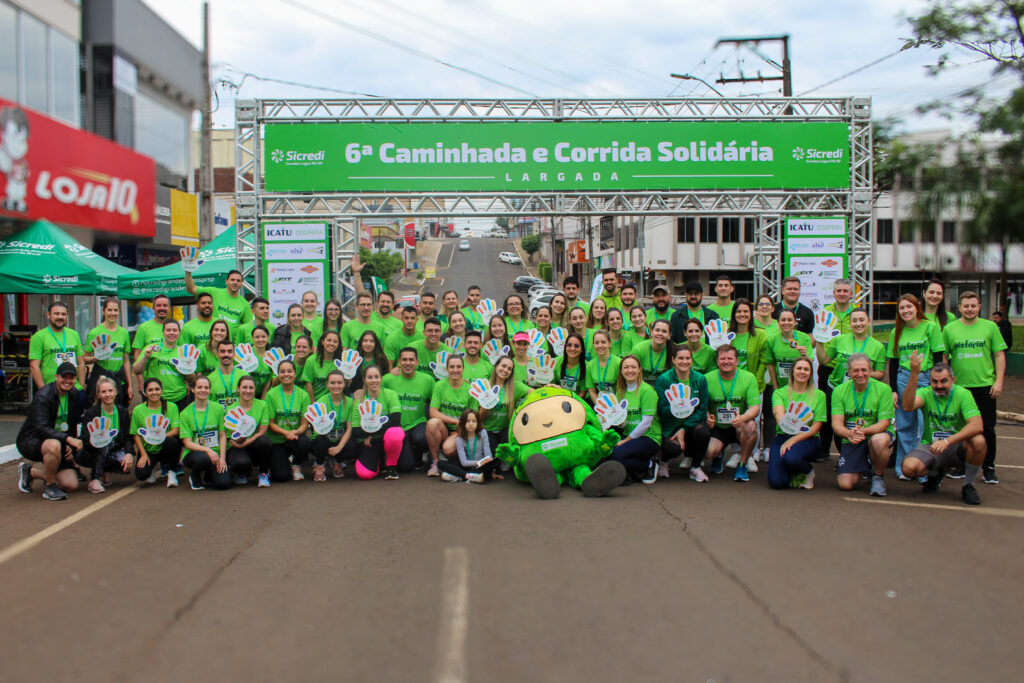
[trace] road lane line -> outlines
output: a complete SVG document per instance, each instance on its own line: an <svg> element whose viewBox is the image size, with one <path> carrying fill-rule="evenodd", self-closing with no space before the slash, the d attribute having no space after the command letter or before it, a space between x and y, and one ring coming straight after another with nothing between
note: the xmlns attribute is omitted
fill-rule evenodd
<svg viewBox="0 0 1024 683"><path fill-rule="evenodd" d="M900 506L957 511L993 516L1007 517L1024 519L1024 510L1019 510L1000 508L990 508L975 506L959 506L884 500L876 498L864 498L844 497L843 499L850 502Z"/></svg>
<svg viewBox="0 0 1024 683"><path fill-rule="evenodd" d="M463 683L467 680L466 671L466 641L468 629L469 588L468 583L468 550L463 547L449 547L444 549L444 557L441 590L441 615L438 633L438 646L436 650L438 658L437 673L435 680L439 683Z"/></svg>
<svg viewBox="0 0 1024 683"><path fill-rule="evenodd" d="M126 488L111 495L26 538L16 542L0 551L0 565L29 550L48 538L109 505L133 493L141 488L142 483L135 483Z"/></svg>
<svg viewBox="0 0 1024 683"><path fill-rule="evenodd" d="M1001 469L1003 468L1020 469L1024 469L1024 466L1016 465L1012 465L1000 464L996 466Z"/></svg>
<svg viewBox="0 0 1024 683"><path fill-rule="evenodd" d="M1019 437L1003 435L997 435L997 441L1000 440L1004 439L1017 440L1024 440L1024 437Z"/></svg>

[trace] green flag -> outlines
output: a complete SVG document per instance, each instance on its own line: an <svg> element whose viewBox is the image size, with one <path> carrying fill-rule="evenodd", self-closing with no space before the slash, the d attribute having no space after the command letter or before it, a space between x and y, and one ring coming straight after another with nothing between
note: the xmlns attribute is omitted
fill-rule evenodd
<svg viewBox="0 0 1024 683"><path fill-rule="evenodd" d="M371 276L371 283L373 290L374 295L376 296L380 294L380 292L385 291L387 287L385 280L379 277Z"/></svg>

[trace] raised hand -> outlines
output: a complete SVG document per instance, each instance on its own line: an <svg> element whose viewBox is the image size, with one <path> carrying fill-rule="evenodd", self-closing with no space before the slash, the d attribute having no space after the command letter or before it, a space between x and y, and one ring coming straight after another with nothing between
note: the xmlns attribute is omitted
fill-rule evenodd
<svg viewBox="0 0 1024 683"><path fill-rule="evenodd" d="M531 385L538 386L551 383L554 377L554 370L556 362L556 358L544 354L530 358L530 363L527 368L528 381Z"/></svg>
<svg viewBox="0 0 1024 683"><path fill-rule="evenodd" d="M179 250L181 258L181 264L184 271L190 273L195 272L205 261L199 258L199 249L195 247L184 247Z"/></svg>
<svg viewBox="0 0 1024 683"><path fill-rule="evenodd" d="M342 352L340 359L335 359L334 364L343 374L347 380L352 379L356 374L361 363L362 365L363 359L359 353L352 349L347 349Z"/></svg>
<svg viewBox="0 0 1024 683"><path fill-rule="evenodd" d="M910 369L913 372L920 372L924 356L916 350L912 352L912 353L909 359Z"/></svg>
<svg viewBox="0 0 1024 683"><path fill-rule="evenodd" d="M488 380L480 378L473 381L470 386L469 392L471 397L477 401L481 408L490 410L498 404L501 389L497 386L492 386Z"/></svg>
<svg viewBox="0 0 1024 683"><path fill-rule="evenodd" d="M87 425L88 438L91 444L94 448L103 448L109 445L117 435L119 430L113 427L113 422L105 417L101 416L92 419Z"/></svg>
<svg viewBox="0 0 1024 683"><path fill-rule="evenodd" d="M360 416L360 425L364 432L369 433L375 433L381 429L388 421L388 416L383 415L383 405L379 402L373 399L367 399L358 405L358 412Z"/></svg>
<svg viewBox="0 0 1024 683"><path fill-rule="evenodd" d="M435 361L430 362L428 365L434 375L438 380L442 379L446 379L448 375L446 367L448 361L452 354L448 351L438 351L435 357Z"/></svg>
<svg viewBox="0 0 1024 683"><path fill-rule="evenodd" d="M226 428L231 431L231 438L235 440L241 440L246 439L252 435L257 429L257 421L252 417L241 407L235 407L228 411L225 417L224 422Z"/></svg>
<svg viewBox="0 0 1024 683"><path fill-rule="evenodd" d="M547 338L551 346L553 354L557 357L563 356L565 342L568 336L568 333L566 329L561 327L556 327L551 330L548 335Z"/></svg>
<svg viewBox="0 0 1024 683"><path fill-rule="evenodd" d="M621 402L616 400L615 395L605 392L599 394L595 403L595 410L600 420L603 431L604 430L623 424L627 416L627 402L624 398Z"/></svg>
<svg viewBox="0 0 1024 683"><path fill-rule="evenodd" d="M166 431L170 426L170 422L168 418L161 414L151 414L145 418L142 428L141 426L138 430L139 435L148 445L160 445L166 440Z"/></svg>
<svg viewBox="0 0 1024 683"><path fill-rule="evenodd" d="M326 405L321 402L316 402L307 407L304 417L316 434L321 435L327 434L333 429L335 418L338 416L334 410L328 411Z"/></svg>
<svg viewBox="0 0 1024 683"><path fill-rule="evenodd" d="M200 350L194 344L183 344L177 348L176 355L172 357L170 362L181 375L190 375L195 373L200 355Z"/></svg>
<svg viewBox="0 0 1024 683"><path fill-rule="evenodd" d="M837 328L839 320L831 311L821 310L815 316L815 325L812 332L812 336L814 340L820 343L827 343L840 334L840 330Z"/></svg>
<svg viewBox="0 0 1024 683"><path fill-rule="evenodd" d="M503 309L497 307L496 302L492 299L484 299L477 305L476 310L481 315L483 324L486 327L489 323L490 319L495 316L501 316L503 313Z"/></svg>
<svg viewBox="0 0 1024 683"><path fill-rule="evenodd" d="M235 366L247 374L253 372L258 368L259 360L254 351L251 344L246 343L236 345L234 359Z"/></svg>
<svg viewBox="0 0 1024 683"><path fill-rule="evenodd" d="M692 414L699 404L699 398L691 398L691 390L688 384L682 383L674 383L666 391L665 396L669 403L670 410L673 416L680 419L685 418Z"/></svg>
<svg viewBox="0 0 1024 683"><path fill-rule="evenodd" d="M279 347L274 347L265 352L263 358L264 362L271 370L275 377L278 373L278 368L280 363L285 360L293 361L294 355L292 354L285 354L284 350Z"/></svg>
<svg viewBox="0 0 1024 683"><path fill-rule="evenodd" d="M791 435L795 435L806 432L810 430L810 424L814 417L812 409L805 403L801 401L790 403L783 417L778 424L780 429L784 432Z"/></svg>
<svg viewBox="0 0 1024 683"><path fill-rule="evenodd" d="M97 360L102 361L108 360L113 356L115 343L111 335L104 333L96 336L92 341L91 345L93 349L93 354Z"/></svg>
<svg viewBox="0 0 1024 683"><path fill-rule="evenodd" d="M508 355L510 351L510 347L507 345L502 346L499 340L495 339L492 339L484 345L483 350L484 354L492 365L495 365L500 358Z"/></svg>
<svg viewBox="0 0 1024 683"><path fill-rule="evenodd" d="M708 344L712 349L716 349L720 347L731 343L735 337L735 333L729 332L727 324L722 319L716 319L708 322L705 326L704 330L708 340Z"/></svg>

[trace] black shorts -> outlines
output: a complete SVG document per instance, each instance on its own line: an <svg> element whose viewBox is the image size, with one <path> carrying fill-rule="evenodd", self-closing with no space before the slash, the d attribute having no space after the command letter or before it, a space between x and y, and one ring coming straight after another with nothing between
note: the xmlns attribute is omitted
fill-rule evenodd
<svg viewBox="0 0 1024 683"><path fill-rule="evenodd" d="M837 465L837 474L857 474L871 472L872 470L870 459L869 442L871 438L867 438L859 444L854 444L847 442L843 443L840 450L840 456ZM890 432L886 432L890 438L890 449L894 441L894 435Z"/></svg>
<svg viewBox="0 0 1024 683"><path fill-rule="evenodd" d="M715 427L710 430L710 438L719 440L724 446L728 446L731 444L739 444L738 433L735 428L721 428Z"/></svg>
<svg viewBox="0 0 1024 683"><path fill-rule="evenodd" d="M927 445L923 444L909 452L906 457L911 457L920 460L931 473L940 468L946 470L964 466L966 459L966 449L962 442L949 446L938 454L932 454Z"/></svg>
<svg viewBox="0 0 1024 683"><path fill-rule="evenodd" d="M45 440L41 440L33 438L25 438L17 441L16 446L20 454L26 459L35 462L42 462L43 459L41 449L42 445ZM75 463L61 456L58 467L58 471L65 469L71 469L75 467Z"/></svg>

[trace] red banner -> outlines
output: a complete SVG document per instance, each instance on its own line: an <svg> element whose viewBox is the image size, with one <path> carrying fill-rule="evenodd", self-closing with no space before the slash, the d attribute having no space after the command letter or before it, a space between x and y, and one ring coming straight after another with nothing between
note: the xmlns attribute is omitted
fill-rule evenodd
<svg viewBox="0 0 1024 683"><path fill-rule="evenodd" d="M101 137L71 127L4 99L0 99L0 215L29 219L46 219L59 224L68 224L92 229L150 237L155 233L155 164L152 159Z"/></svg>
<svg viewBox="0 0 1024 683"><path fill-rule="evenodd" d="M406 246L411 248L415 248L416 237L415 236L415 222L409 222L404 225L404 238Z"/></svg>

